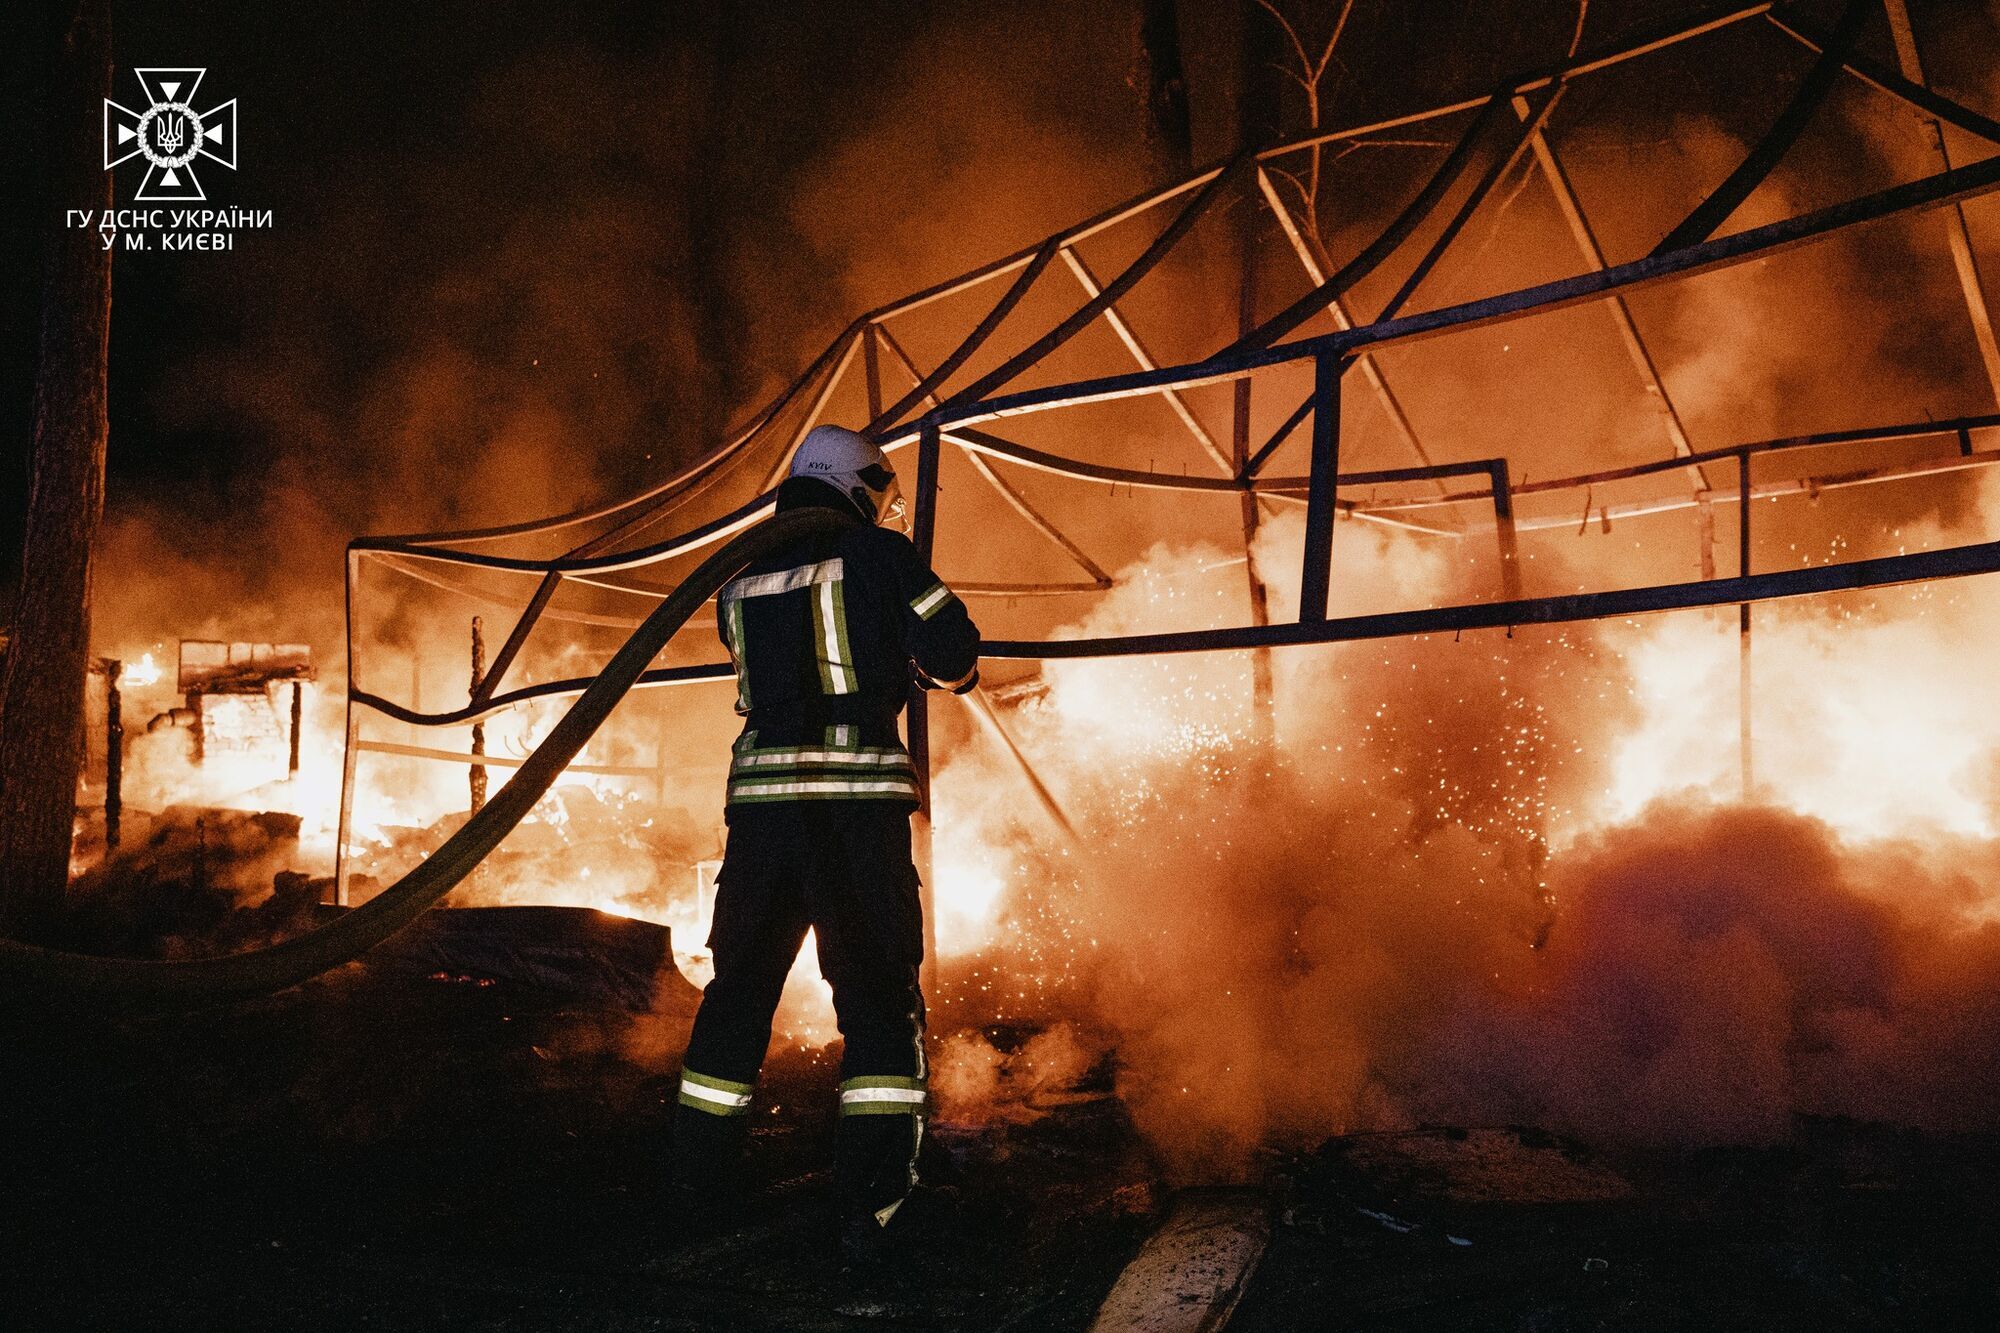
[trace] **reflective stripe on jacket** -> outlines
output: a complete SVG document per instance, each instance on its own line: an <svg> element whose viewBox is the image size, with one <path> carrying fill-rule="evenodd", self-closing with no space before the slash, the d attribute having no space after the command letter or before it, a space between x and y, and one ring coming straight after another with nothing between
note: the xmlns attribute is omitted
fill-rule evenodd
<svg viewBox="0 0 2000 1333"><path fill-rule="evenodd" d="M917 802L915 774L896 725L915 671L922 682L963 690L975 684L980 637L963 604L927 566L910 541L897 532L857 522L851 527L803 541L750 566L718 595L718 631L737 668L737 711L747 719L745 729L733 751L728 790L729 804L794 800L871 799ZM839 494L814 481L797 481L780 489L780 507L822 502L818 492L840 505Z"/></svg>

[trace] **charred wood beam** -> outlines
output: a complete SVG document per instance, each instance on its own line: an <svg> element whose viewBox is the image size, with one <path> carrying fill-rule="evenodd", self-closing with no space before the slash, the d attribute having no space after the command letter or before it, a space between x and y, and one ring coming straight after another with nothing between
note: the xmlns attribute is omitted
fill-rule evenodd
<svg viewBox="0 0 2000 1333"><path fill-rule="evenodd" d="M123 663L117 659L103 658L99 664L106 681L106 750L104 799L105 841L107 852L116 850L121 840L122 806L122 769L124 728L122 718L122 695L121 686ZM296 717L294 727L294 759L292 771L296 772ZM295 701L299 686L293 685Z"/></svg>
<svg viewBox="0 0 2000 1333"><path fill-rule="evenodd" d="M475 721L471 730L471 751L476 758L469 772L469 811L475 815L483 806L487 795L487 769L482 761L485 755L485 736L483 722ZM483 625L480 617L474 616L471 621L471 653L469 693L469 702L478 703L487 689L487 677Z"/></svg>

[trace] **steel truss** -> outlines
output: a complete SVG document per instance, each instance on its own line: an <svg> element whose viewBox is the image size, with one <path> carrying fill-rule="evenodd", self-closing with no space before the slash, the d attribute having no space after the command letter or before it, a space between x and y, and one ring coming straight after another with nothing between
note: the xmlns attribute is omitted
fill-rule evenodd
<svg viewBox="0 0 2000 1333"><path fill-rule="evenodd" d="M2000 542L1761 574L1750 569L1750 500L1913 479L2000 462L2000 447L1975 448L1973 433L2000 430L2000 413L1696 448L1627 301L1632 292L1767 258L1882 219L1941 213L1971 331L2000 407L2000 357L1962 206L2000 188L1999 123L1926 87L1903 0L1849 0L1832 32L1820 35L1773 3L1745 5L1693 24L1649 32L1508 81L1486 95L1299 138L1217 163L995 261L864 314L843 330L802 374L717 450L636 496L540 521L466 531L360 538L348 550L349 656L353 663L355 589L369 564L490 605L522 608L465 707L428 710L351 685L338 880L344 901L356 757L367 750L467 764L501 760L359 737L361 712L427 728L464 724L520 702L580 692L588 676L504 686L528 639L542 623L631 626L669 589L635 575L717 544L765 515L791 452L843 391L865 395L869 433L891 451L915 448L915 539L928 557L938 537L938 477L945 447L1082 575L1071 581L953 581L967 596L1078 597L1109 589L1111 574L995 463L1101 486L1241 496L1247 505L1305 504L1301 612L1294 623L1104 638L989 642L989 658L1034 659L1251 649L1604 618L1737 604L1742 648L1745 781L1749 780L1748 690L1750 607L1754 602L2000 571ZM1766 137L1646 256L1610 263L1544 130L1571 82L1675 46L1761 21L1811 53L1814 61ZM1380 362L1383 351L1583 304L1603 303L1658 416L1666 451L1654 461L1519 484L1504 457L1435 463ZM1296 260L1311 289L1278 313L1199 361L1162 365L1119 302L1222 206L1255 210ZM1598 509L1601 521L1696 507L1701 513L1700 580L1534 599L1520 595L1516 533L1577 520L1516 517L1515 500L1683 471L1686 493ZM1844 76L1899 101L1927 122L1941 170L1908 183L1736 233L1713 235L1767 177ZM1417 125L1463 120L1456 143L1406 207L1350 259L1338 265L1286 204L1274 176L1293 155ZM1495 543L1501 580L1498 600L1364 616L1328 616L1335 517L1402 527L1450 541L1482 535ZM1585 268L1569 277L1454 305L1408 311L1499 181L1528 159L1549 189ZM999 432L1008 418L1132 398L1159 400L1214 470L1208 476L1110 464L1034 449ZM1311 367L1312 389L1259 446L1228 449L1202 420L1190 394L1284 366ZM1752 481L1753 458L1833 445L1885 445L1930 439L1946 446L1927 458L1759 485ZM1415 461L1410 467L1342 472L1339 404L1351 369ZM966 370L1050 273L1068 273L1082 302L1020 350L973 376ZM1027 389L1009 387L1100 322L1135 365L1127 372ZM911 314L995 288L984 314L927 370L896 330ZM1172 216L1123 270L1101 279L1078 247L1111 229L1171 210ZM1428 228L1432 239L1381 311L1362 321L1350 305L1354 288ZM1856 35L1876 2L1888 13L1900 73L1855 50ZM1712 545L1714 506L1739 506L1737 573L1717 578ZM572 585L637 599L629 613L586 612L553 604ZM649 669L641 683L660 686L730 679L728 663ZM928 711L923 695L912 698L909 739L928 798ZM1303 430L1311 459L1304 475L1265 476L1271 457ZM673 531L669 523L707 497L756 491L725 512ZM1430 495L1353 498L1357 488L1427 483ZM1990 156L1954 166L1945 127ZM1712 488L1707 469L1732 462L1736 485ZM563 543L554 557L508 550L533 541ZM519 579L520 599L493 593L494 577Z"/></svg>

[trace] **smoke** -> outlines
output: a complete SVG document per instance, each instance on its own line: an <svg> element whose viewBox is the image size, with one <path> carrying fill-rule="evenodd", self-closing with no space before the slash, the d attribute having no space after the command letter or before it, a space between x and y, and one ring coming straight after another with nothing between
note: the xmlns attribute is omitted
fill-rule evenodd
<svg viewBox="0 0 2000 1333"><path fill-rule="evenodd" d="M1997 854L1984 840L1847 844L1829 825L1770 807L1722 809L1681 797L1653 806L1633 823L1595 835L1557 860L1553 889L1561 908L1547 947L1517 993L1471 1007L1458 1031L1440 1034L1438 1072L1411 1100L1423 1113L1528 1119L1594 1137L1684 1144L1781 1139L1795 1115L1843 1116L1949 1130L1991 1126L1999 1115L2000 933L1986 890Z"/></svg>
<svg viewBox="0 0 2000 1333"><path fill-rule="evenodd" d="M1630 625L1427 638L1274 652L1268 739L1243 654L1052 663L1008 722L1084 836L1057 837L1001 753L979 739L954 744L938 781L938 929L955 993L940 1015L1050 1022L1017 1050L962 1031L939 1050L939 1101L956 1120L1024 1118L1087 1074L1109 1042L1120 1096L1143 1131L1187 1171L1241 1163L1255 1146L1432 1120L1527 1120L1603 1141L1728 1142L1778 1137L1795 1114L1852 1114L1944 1129L1994 1118L2000 958L1990 890L2000 751L1979 648L2000 624L1993 594L1929 589L1757 613L1757 803L1736 800L1734 625L1701 612ZM980 13L955 32L916 31L866 79L823 87L818 51L763 54L816 86L734 136L798 142L735 156L741 210L705 271L688 272L691 130L711 89L667 59L545 49L494 73L465 135L333 182L344 204L243 282L241 342L187 355L160 410L174 430L268 444L214 495L114 496L97 590L101 650L165 657L178 637L311 641L325 674L308 700L307 774L278 792L270 768L189 770L175 730L135 743L132 796L294 809L325 833L338 796L342 546L356 532L497 523L556 512L662 472L714 442L693 425L753 404L859 309L1017 247L1124 194L1131 164L1100 152L1103 89L1085 80L1121 27L1078 5L1047 40L1016 42L1012 16ZM1955 411L1975 369L1939 354L1930 312L1951 306L1950 270L1935 233L1910 226L1635 296L1632 304L1697 445ZM1661 455L1657 414L1596 307L1383 354L1436 458L1507 457L1538 477ZM602 783L562 790L508 846L519 877L490 876L486 900L579 901L653 915L677 910L715 820L726 713L707 704L689 747L718 766L677 769L654 832L639 830ZM1822 559L1871 522L1873 548L1956 539L1982 510L1967 487L1926 485L1831 494L1807 522L1759 512L1757 566ZM1146 550L1071 635L1241 624L1242 550L1180 542ZM1492 596L1490 552L1344 522L1335 536L1336 615ZM1640 168L1713 183L1743 150L1724 128L1679 123L1670 153L1591 158L1589 141L1559 143L1613 257L1640 253L1677 217L1674 191L1629 188ZM361 628L361 661L427 664L418 685L432 706L464 689L467 606L410 599ZM1574 272L1560 217L1536 187L1473 274L1444 265L1415 307ZM1533 592L1694 567L1693 548L1571 534L1523 539ZM408 762L362 824L430 826L465 803L463 768ZM1302 519L1292 510L1266 522L1251 557L1279 620L1296 615ZM1149 495L1115 510L1096 489L1077 529L1092 550L1139 548L1180 502ZM1052 448L1162 467L1138 424L1055 412ZM1170 281L1143 328L1163 357L1218 340ZM1348 466L1401 465L1408 449L1358 392ZM696 337L703 282L733 299L734 365L721 375ZM1780 175L1731 225L1750 225L1815 203L1796 176ZM1026 543L992 536L992 505L944 525L1001 567ZM554 707L492 723L488 745L524 752ZM532 198L492 161L543 162ZM796 1039L827 1039L823 1006L786 1022ZM171 688L129 696L132 715L166 711ZM397 835L413 857L445 824ZM634 1058L664 1059L657 1023Z"/></svg>
<svg viewBox="0 0 2000 1333"><path fill-rule="evenodd" d="M1066 1022L1055 1022L1006 1051L977 1028L950 1033L938 1045L929 1081L938 1116L947 1123L966 1127L1030 1123L1047 1115L1052 1108L1080 1099L1072 1089L1089 1075L1105 1053L1102 1041Z"/></svg>
<svg viewBox="0 0 2000 1333"><path fill-rule="evenodd" d="M634 489L714 447L723 428L775 393L857 310L1024 243L1128 192L1138 183L1096 130L1126 112L1129 89L1087 73L1118 68L1127 31L1102 7L1070 7L1032 42L987 12L864 20L869 60L845 73L823 56L858 20L841 12L798 19L749 9L661 30L511 34L462 51L427 89L400 151L320 161L258 248L176 294L189 309L165 352L148 342L120 374L147 384L140 428L200 450L179 475L113 485L96 572L96 649L131 661L149 651L169 672L160 686L128 689L127 802L136 812L175 801L294 811L318 834L312 868L330 868L346 673L343 547L356 534L492 525L549 515ZM138 734L172 707L174 645L183 638L309 642L321 677L306 699L304 774L288 783L267 764L192 763L185 729ZM358 596L355 651L371 690L433 708L465 696L470 615L485 612L490 654L510 624L508 609L440 597L408 580ZM423 824L465 803L464 770L408 763L362 792L363 824ZM540 714L488 724L495 751L548 725ZM516 669L515 680L562 666L538 639ZM464 750L467 737L394 730L389 740ZM605 634L584 647L558 626L583 672L602 657ZM500 598L518 608L530 585L515 583Z"/></svg>
<svg viewBox="0 0 2000 1333"><path fill-rule="evenodd" d="M948 903L959 866L1013 866L980 973L1027 978L968 996L970 1009L1002 1017L1065 1014L1110 1037L1120 1093L1142 1131L1185 1170L1210 1172L1261 1145L1306 1145L1334 1133L1435 1123L1530 1122L1599 1142L1698 1144L1778 1139L1797 1115L1848 1115L1944 1130L2000 1118L2000 918L1990 892L1999 731L1947 684L1975 666L1999 594L1965 592L1953 614L1794 615L1758 649L1773 683L1758 710L1764 801L1735 805L1734 693L1705 674L1703 654L1735 663L1734 629L1701 612L1641 623L1287 650L1273 654L1275 737L1260 743L1251 724L1249 663L1239 655L1049 664L1046 694L1009 715L1023 746L1082 832L1083 846L1052 850L1047 830L1021 814L1022 779L991 749L962 748L939 779L939 896ZM1435 544L1343 523L1335 545L1337 615L1381 598L1407 605L1479 596L1491 573L1441 557ZM1074 632L1091 634L1231 619L1242 573L1209 553L1162 550L1121 575L1119 590ZM1294 598L1300 527L1273 522L1256 553L1281 618ZM1894 660L1937 663L1943 681L1897 681Z"/></svg>

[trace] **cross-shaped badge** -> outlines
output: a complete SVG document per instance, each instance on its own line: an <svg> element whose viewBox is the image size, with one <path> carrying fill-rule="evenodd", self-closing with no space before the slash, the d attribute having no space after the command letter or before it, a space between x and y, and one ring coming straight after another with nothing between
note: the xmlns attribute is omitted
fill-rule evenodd
<svg viewBox="0 0 2000 1333"><path fill-rule="evenodd" d="M192 105L205 68L136 68L135 72L150 105L142 113L105 98L103 108L104 166L107 170L139 154L150 164L134 200L162 202L196 201L206 199L192 164L197 156L209 158L232 170L236 168L236 98L203 113L195 112Z"/></svg>

